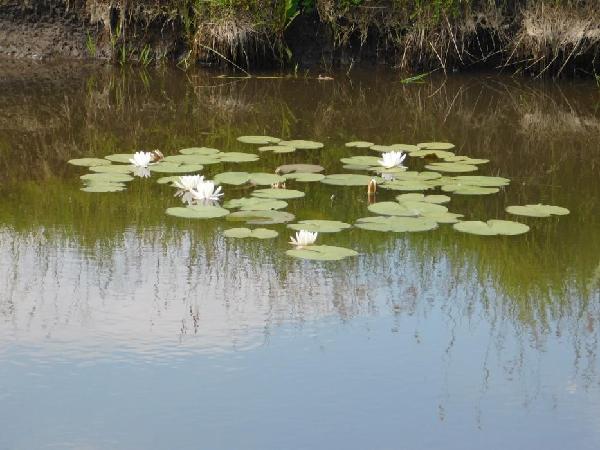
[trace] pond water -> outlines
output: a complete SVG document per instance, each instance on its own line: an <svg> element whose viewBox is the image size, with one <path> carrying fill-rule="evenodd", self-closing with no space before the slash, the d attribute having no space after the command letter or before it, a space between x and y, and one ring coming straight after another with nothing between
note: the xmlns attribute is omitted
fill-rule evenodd
<svg viewBox="0 0 600 450"><path fill-rule="evenodd" d="M0 449L466 449L600 449L600 382L598 357L600 309L600 90L591 82L572 81L561 84L483 75L433 78L422 84L400 84L395 74L378 70L337 74L328 82L310 77L235 79L200 71L119 69L82 65L3 63L0 73ZM380 144L446 141L456 144L456 153L490 160L476 174L506 176L512 182L493 196L453 196L448 208L472 220L509 219L528 224L531 231L520 236L473 236L454 231L450 224L422 233L380 233L353 228L319 237L319 243L356 249L358 256L335 262L304 261L286 256L292 231L283 224L265 226L280 233L272 240L228 239L222 233L233 224L222 219L188 220L165 215L165 209L182 204L170 187L155 182L160 175L132 181L124 192L98 194L80 191L85 168L67 165L69 159L157 148L170 155L182 148L204 146L259 154L254 146L236 141L239 135L266 135L324 142L324 148L286 154L260 153L258 162L209 165L201 172L209 178L222 171L273 172L278 165L299 162L323 165L327 174L345 172L339 158L377 153L343 146L347 141L366 140ZM307 195L287 202L296 219L334 219L350 223L369 215L366 188L287 182ZM504 210L507 205L543 203L569 208L571 215L547 218L510 217ZM248 195L248 188L224 185L225 200ZM378 190L377 201L391 201L401 192Z"/></svg>

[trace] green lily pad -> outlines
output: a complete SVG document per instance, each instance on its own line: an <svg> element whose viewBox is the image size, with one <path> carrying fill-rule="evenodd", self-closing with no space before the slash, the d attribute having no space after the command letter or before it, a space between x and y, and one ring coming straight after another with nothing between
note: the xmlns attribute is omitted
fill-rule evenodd
<svg viewBox="0 0 600 450"><path fill-rule="evenodd" d="M300 172L296 172L284 175L285 180L294 180L300 182L317 182L322 180L326 176L318 173Z"/></svg>
<svg viewBox="0 0 600 450"><path fill-rule="evenodd" d="M417 146L409 144L404 144L398 143L400 144L382 145L373 145L369 147L372 150L383 153L386 152L397 152L399 151L409 153L419 150Z"/></svg>
<svg viewBox="0 0 600 450"><path fill-rule="evenodd" d="M223 172L214 176L214 181L219 184L242 185L250 181L250 174L246 172Z"/></svg>
<svg viewBox="0 0 600 450"><path fill-rule="evenodd" d="M241 228L231 228L224 231L223 234L225 237L236 238L247 238L251 236L252 230L247 228L239 227Z"/></svg>
<svg viewBox="0 0 600 450"><path fill-rule="evenodd" d="M251 236L252 238L261 239L270 239L274 238L278 236L278 232L273 230L262 228L257 228L252 231L252 235Z"/></svg>
<svg viewBox="0 0 600 450"><path fill-rule="evenodd" d="M390 152L395 151L393 146L389 145L380 145L376 144L369 147L372 150L383 153L386 152Z"/></svg>
<svg viewBox="0 0 600 450"><path fill-rule="evenodd" d="M437 172L425 171L421 172L413 171L401 171L398 173L394 174L396 180L415 181L426 181L437 180L443 177L441 174Z"/></svg>
<svg viewBox="0 0 600 450"><path fill-rule="evenodd" d="M180 176L168 176L164 177L158 178L156 182L159 184L170 184L180 180Z"/></svg>
<svg viewBox="0 0 600 450"><path fill-rule="evenodd" d="M274 238L278 236L278 232L273 230L262 228L257 228L252 230L247 228L231 228L224 231L223 234L225 237L234 238L248 238L265 239L269 239Z"/></svg>
<svg viewBox="0 0 600 450"><path fill-rule="evenodd" d="M285 140L279 142L279 145L288 146L293 147L297 149L317 149L321 148L325 145L319 142L307 140Z"/></svg>
<svg viewBox="0 0 600 450"><path fill-rule="evenodd" d="M151 172L162 173L174 173L189 174L203 170L203 166L198 164L181 164L170 162L159 162L159 163L148 166Z"/></svg>
<svg viewBox="0 0 600 450"><path fill-rule="evenodd" d="M405 194L401 194L396 197L396 200L400 203L407 201L416 201L440 204L449 202L452 199L448 196L444 195L425 195L421 193L409 193Z"/></svg>
<svg viewBox="0 0 600 450"><path fill-rule="evenodd" d="M127 188L124 184L115 182L92 182L80 189L85 192L95 193L99 193L118 192L123 191Z"/></svg>
<svg viewBox="0 0 600 450"><path fill-rule="evenodd" d="M453 226L454 229L461 232L480 235L516 235L525 233L529 230L529 226L517 222L502 220L490 220L486 222L478 221L466 221L455 223Z"/></svg>
<svg viewBox="0 0 600 450"><path fill-rule="evenodd" d="M202 147L193 147L189 148L186 148L179 150L179 153L183 155L201 155L205 156L214 155L220 153L220 150L214 148Z"/></svg>
<svg viewBox="0 0 600 450"><path fill-rule="evenodd" d="M367 186L372 178L378 183L383 182L383 179L376 177L372 177L367 175L353 174L333 174L329 175L326 175L324 179L320 181L325 184L333 185L346 186Z"/></svg>
<svg viewBox="0 0 600 450"><path fill-rule="evenodd" d="M350 157L342 158L339 160L344 164L350 165L369 166L380 166L379 162L380 158L373 156L354 156Z"/></svg>
<svg viewBox="0 0 600 450"><path fill-rule="evenodd" d="M135 166L129 165L112 165L109 161L109 165L104 165L89 167L89 171L96 173L116 173L127 174L133 171Z"/></svg>
<svg viewBox="0 0 600 450"><path fill-rule="evenodd" d="M279 145L271 145L269 146L265 146L259 147L258 151L265 152L270 151L277 154L288 153L292 153L296 151L296 148L291 146Z"/></svg>
<svg viewBox="0 0 600 450"><path fill-rule="evenodd" d="M418 147L422 149L439 150L450 150L456 147L455 146L455 145L451 143L443 142L426 142L422 143L418 143L417 146Z"/></svg>
<svg viewBox="0 0 600 450"><path fill-rule="evenodd" d="M472 172L478 170L477 166L473 165L458 163L440 162L438 163L432 163L425 166L426 168L434 171L445 172Z"/></svg>
<svg viewBox="0 0 600 450"><path fill-rule="evenodd" d="M363 141L353 141L345 144L346 147L361 148L368 148L375 144L374 143Z"/></svg>
<svg viewBox="0 0 600 450"><path fill-rule="evenodd" d="M421 217L432 220L438 223L447 224L451 224L459 222L464 215L450 212L425 212Z"/></svg>
<svg viewBox="0 0 600 450"><path fill-rule="evenodd" d="M106 160L119 163L131 164L130 159L131 159L135 156L132 154L113 154L105 157Z"/></svg>
<svg viewBox="0 0 600 450"><path fill-rule="evenodd" d="M356 220L355 227L371 231L390 232L419 232L432 230L438 227L437 222L429 218L415 217L379 217L367 217Z"/></svg>
<svg viewBox="0 0 600 450"><path fill-rule="evenodd" d="M391 144L393 145L389 146L392 150L393 151L400 151L405 152L410 154L415 151L418 151L419 149L420 148L415 145L409 144Z"/></svg>
<svg viewBox="0 0 600 450"><path fill-rule="evenodd" d="M241 136L236 139L240 142L250 144L264 145L269 144L275 144L281 141L281 139L275 137L269 136Z"/></svg>
<svg viewBox="0 0 600 450"><path fill-rule="evenodd" d="M351 225L343 222L338 221L326 220L304 220L297 223L288 225L287 227L298 231L303 230L312 232L329 233L333 233L338 232L351 227Z"/></svg>
<svg viewBox="0 0 600 450"><path fill-rule="evenodd" d="M484 187L466 184L452 184L448 185L442 185L441 188L444 192L449 192L460 195L487 195L496 193L500 190L495 187Z"/></svg>
<svg viewBox="0 0 600 450"><path fill-rule="evenodd" d="M435 150L424 149L418 150L410 153L410 157L420 157L418 158L434 157L440 159L446 159L455 156L454 153L448 151L442 150Z"/></svg>
<svg viewBox="0 0 600 450"><path fill-rule="evenodd" d="M396 179L392 181L386 181L385 183L378 185L383 189L401 191L422 191L434 189L440 184L435 180L430 180L408 179L407 180L401 179Z"/></svg>
<svg viewBox="0 0 600 450"><path fill-rule="evenodd" d="M267 173L252 173L248 176L250 177L250 182L256 185L265 185L269 186L278 183L284 182L286 179L279 175Z"/></svg>
<svg viewBox="0 0 600 450"><path fill-rule="evenodd" d="M186 155L183 154L179 155L175 155L167 156L162 160L165 162L169 162L181 164L203 165L216 164L221 161L214 155L206 155L194 154Z"/></svg>
<svg viewBox="0 0 600 450"><path fill-rule="evenodd" d="M418 201L405 201L401 203L391 202L380 202L369 205L368 210L374 213L391 216L417 216L429 214L443 213L449 211L445 206L437 204Z"/></svg>
<svg viewBox="0 0 600 450"><path fill-rule="evenodd" d="M283 189L267 188L265 189L258 189L252 192L252 196L254 197L272 199L282 199L280 200L300 198L305 196L305 193L297 190L289 189Z"/></svg>
<svg viewBox="0 0 600 450"><path fill-rule="evenodd" d="M228 162L235 163L250 162L256 161L260 158L257 155L249 153L235 152L226 152L215 155L221 162Z"/></svg>
<svg viewBox="0 0 600 450"><path fill-rule="evenodd" d="M358 256L357 252L353 250L341 247L321 245L312 245L299 248L288 250L286 254L293 257L302 259L326 261L341 260L348 257Z"/></svg>
<svg viewBox="0 0 600 450"><path fill-rule="evenodd" d="M219 206L209 205L193 205L195 206L183 207L174 207L166 209L166 213L176 217L192 219L206 219L223 217L229 214L229 211Z"/></svg>
<svg viewBox="0 0 600 450"><path fill-rule="evenodd" d="M133 180L133 177L127 174L113 173L94 173L80 176L80 179L89 182L113 182L120 183L127 182Z"/></svg>
<svg viewBox="0 0 600 450"><path fill-rule="evenodd" d="M66 162L72 165L86 167L88 167L110 165L111 163L105 159L95 158L81 158L77 159L72 159Z"/></svg>
<svg viewBox="0 0 600 450"><path fill-rule="evenodd" d="M272 210L282 209L288 206L287 202L282 200L264 199L256 197L252 197L248 198L244 197L245 198L232 199L224 203L224 208L238 208L241 210L255 211Z"/></svg>
<svg viewBox="0 0 600 450"><path fill-rule="evenodd" d="M467 184L476 186L489 187L499 187L508 185L511 181L509 179L501 177L487 176L474 176L464 175L462 176L455 176L450 179L455 182L463 184Z"/></svg>
<svg viewBox="0 0 600 450"><path fill-rule="evenodd" d="M423 216L429 214L433 214L444 213L448 211L448 209L446 206L439 204L431 203L423 201L405 200L398 204L400 204L408 209L418 213L413 215L419 215Z"/></svg>
<svg viewBox="0 0 600 450"><path fill-rule="evenodd" d="M416 216L420 214L413 210L402 204L395 202L377 202L379 203L374 203L368 206L368 210L376 214L391 216Z"/></svg>
<svg viewBox="0 0 600 450"><path fill-rule="evenodd" d="M295 172L310 173L318 173L323 171L324 167L319 165L309 164L288 164L286 165L282 165L277 168L275 172L277 173L286 174Z"/></svg>
<svg viewBox="0 0 600 450"><path fill-rule="evenodd" d="M454 155L446 158L442 158L447 162L457 162L465 164L473 165L477 165L489 163L489 159L484 159L472 158L465 156Z"/></svg>
<svg viewBox="0 0 600 450"><path fill-rule="evenodd" d="M506 211L510 214L533 217L549 217L552 215L567 215L571 212L567 209L562 207L549 205L539 204L533 204L529 205L523 205L521 206L517 205L507 206Z"/></svg>
<svg viewBox="0 0 600 450"><path fill-rule="evenodd" d="M295 216L289 212L271 210L259 211L253 210L255 211L239 211L229 214L226 218L227 221L240 222L245 222L249 224L255 224L264 225L284 223L290 222L294 220Z"/></svg>

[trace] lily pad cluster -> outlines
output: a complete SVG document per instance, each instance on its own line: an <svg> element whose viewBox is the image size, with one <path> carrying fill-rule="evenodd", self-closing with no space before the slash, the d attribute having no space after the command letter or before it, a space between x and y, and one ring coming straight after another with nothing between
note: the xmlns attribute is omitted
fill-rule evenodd
<svg viewBox="0 0 600 450"><path fill-rule="evenodd" d="M338 260L357 255L355 250L317 243L319 234L333 234L357 228L370 231L400 233L429 231L450 223L455 231L485 236L523 234L530 230L528 225L508 220L463 220L463 214L449 210L451 195L474 196L496 194L511 181L501 176L472 175L490 160L455 154L455 145L445 142L381 145L366 141L356 140L345 144L349 152L374 151L381 155L353 155L340 159L345 169L354 173L325 173L325 167L316 164L292 163L279 166L272 172L221 171L210 180L196 174L207 166L225 163L244 163L259 160L258 154L243 152L226 152L210 147L193 147L182 149L176 154L163 156L161 152L140 154L115 154L100 158L82 158L70 160L69 164L88 168L90 173L80 176L85 186L81 189L88 192L118 192L126 189L126 184L136 177L146 178L156 174L165 174L157 179L157 183L177 188L176 197L180 197L186 205L166 208L166 214L178 218L198 220L224 218L226 222L247 225L224 229L223 236L233 239L274 239L280 234L264 225L287 224L287 229L296 231L290 242L295 247L285 253L295 258L319 260ZM290 202L306 197L303 190L286 188L286 183L304 183L319 182L334 187L346 186L368 188L369 202L365 209L374 215L356 219L354 224L319 218L297 220L293 213L285 211ZM258 153L270 152L280 154L293 153L299 150L317 150L323 148L323 143L309 140L287 140L265 136L239 136L238 141L243 144L258 146ZM546 217L569 214L566 208L540 204L507 206L507 214L533 217ZM229 192L240 191L242 195L222 201L223 189ZM384 196L396 198L375 202L373 195L379 188ZM415 170L414 162L424 170ZM407 154L410 162L403 163Z"/></svg>
<svg viewBox="0 0 600 450"><path fill-rule="evenodd" d="M133 166L119 166L123 169L114 171L110 169L118 167L112 165L111 161L105 159L93 158L81 158L79 159L73 159L69 161L70 164L83 167L87 167L93 173L85 174L80 177L84 184L82 190L86 192L106 193L109 192L119 192L126 189L126 183L134 179L130 174L133 170Z"/></svg>
<svg viewBox="0 0 600 450"><path fill-rule="evenodd" d="M397 197L395 202L386 201L372 204L368 207L369 211L380 216L361 218L355 223L355 227L377 231L424 231L435 228L439 223L451 223L457 231L482 235L513 235L525 233L530 229L527 225L505 220L491 220L487 222L473 221L462 221L463 214L449 212L447 208L440 204L449 201L450 197L443 195L426 195L422 192L440 189L444 193L468 196L474 196L494 194L510 183L509 179L497 176L463 175L459 174L479 171L481 165L489 163L488 159L476 158L455 154L455 144L444 142L423 142L415 145L407 144L379 145L364 141L353 141L346 144L348 148L369 149L385 155L390 152L404 152L412 159L425 159L424 171L409 170L402 165L391 169L384 167L383 161L373 155L354 155L340 159L346 170L377 172L381 177L371 177L380 189L411 192ZM548 217L552 215L564 215L570 212L565 208L539 204L522 206L514 205L506 208L507 213L517 215L535 217ZM356 174L327 175L321 182L329 184L346 185L364 184L365 179Z"/></svg>
<svg viewBox="0 0 600 450"><path fill-rule="evenodd" d="M217 149L205 147L194 147L180 150L178 155L172 155L164 157L145 166L136 166L133 162L136 154L130 153L111 154L103 158L84 158L72 159L67 162L76 166L87 167L91 173L80 177L84 184L83 191L90 192L118 192L126 189L126 183L137 177L148 178L152 173L165 174L191 174L200 172L206 165L224 163L256 162L259 158L256 154L237 152L222 152ZM271 179L275 178L278 180L283 178L270 174L264 174ZM171 182L161 178L159 182ZM266 179L258 177L260 182Z"/></svg>

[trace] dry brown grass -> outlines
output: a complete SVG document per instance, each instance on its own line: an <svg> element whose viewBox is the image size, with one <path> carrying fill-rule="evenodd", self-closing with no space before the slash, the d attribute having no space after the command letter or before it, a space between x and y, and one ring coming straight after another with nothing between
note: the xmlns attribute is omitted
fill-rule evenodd
<svg viewBox="0 0 600 450"><path fill-rule="evenodd" d="M548 71L558 75L572 62L577 58L583 56L596 58L600 45L600 2L590 2L577 8L560 5L549 5L542 3L530 3L522 10L519 30L511 44L512 49L511 56L526 62L526 68L535 71L539 76Z"/></svg>
<svg viewBox="0 0 600 450"><path fill-rule="evenodd" d="M191 55L198 59L206 61L218 61L224 59L234 62L248 68L257 60L277 59L280 45L275 34L266 29L264 24L256 23L249 14L227 13L222 15L216 15L198 22L193 38Z"/></svg>
<svg viewBox="0 0 600 450"><path fill-rule="evenodd" d="M369 58L388 63L408 72L463 69L479 64L487 67L557 76L575 67L593 73L600 67L597 55L600 48L600 1L596 0L479 0L444 2L418 2L414 0L363 0L360 5L338 0L314 0L320 22L329 30L324 34L315 29L304 34L328 51L367 45L373 51ZM92 24L103 30L104 43L116 47L115 42L131 44L133 59L147 43L154 47L156 60L162 57L180 59L183 51L185 63L218 62L247 70L275 62L287 62L289 56L284 33L286 26L285 2L261 0L217 1L209 0L68 0L73 7L83 4ZM176 53L173 48L159 51L160 45L173 44L176 39L180 44ZM435 9L436 4L453 6Z"/></svg>

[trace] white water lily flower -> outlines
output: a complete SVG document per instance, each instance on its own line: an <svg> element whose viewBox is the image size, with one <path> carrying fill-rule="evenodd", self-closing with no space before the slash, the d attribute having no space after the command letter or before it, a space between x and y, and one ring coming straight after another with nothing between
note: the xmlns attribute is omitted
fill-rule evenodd
<svg viewBox="0 0 600 450"><path fill-rule="evenodd" d="M188 175L186 176L179 176L179 180L174 182L173 185L181 190L186 191L190 191L196 189L200 184L204 182L204 177L199 175Z"/></svg>
<svg viewBox="0 0 600 450"><path fill-rule="evenodd" d="M191 192L192 191L188 191L181 189L180 189L175 193L174 197L180 197L183 203L186 204L192 205L195 201L195 200Z"/></svg>
<svg viewBox="0 0 600 450"><path fill-rule="evenodd" d="M189 191L193 198L198 201L217 201L224 194L221 192L221 188L219 185L215 190L215 185L213 181L205 181L203 180L197 184L195 188Z"/></svg>
<svg viewBox="0 0 600 450"><path fill-rule="evenodd" d="M407 155L402 152L398 152L392 151L394 152L382 153L382 160L377 161L384 167L387 168L391 168L401 166Z"/></svg>
<svg viewBox="0 0 600 450"><path fill-rule="evenodd" d="M301 230L295 233L295 237L292 236L289 243L298 247L302 247L312 245L316 241L318 234L317 232L310 232L305 230Z"/></svg>
<svg viewBox="0 0 600 450"><path fill-rule="evenodd" d="M139 167L147 167L153 160L153 154L150 152L146 152L140 151L135 153L131 159L129 160L134 166Z"/></svg>
<svg viewBox="0 0 600 450"><path fill-rule="evenodd" d="M194 190L204 182L204 176L197 175L179 176L179 180L174 182L173 186L178 188L177 192L175 193L175 197L181 197L183 203L191 204L196 200L192 192Z"/></svg>

